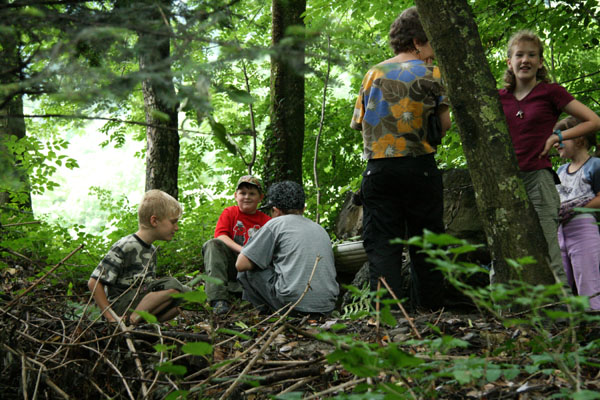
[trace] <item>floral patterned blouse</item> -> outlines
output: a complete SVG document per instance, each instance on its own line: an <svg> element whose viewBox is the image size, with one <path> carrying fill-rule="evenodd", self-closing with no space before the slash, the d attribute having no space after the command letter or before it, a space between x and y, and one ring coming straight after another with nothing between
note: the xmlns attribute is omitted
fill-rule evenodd
<svg viewBox="0 0 600 400"><path fill-rule="evenodd" d="M418 156L435 152L434 148L427 142L427 118L434 111L436 100L440 104L448 105L439 67L425 64L422 60L412 60L401 63L383 63L371 68L364 77L356 104L350 127L362 131L364 144L363 159L372 159L411 156Z"/></svg>

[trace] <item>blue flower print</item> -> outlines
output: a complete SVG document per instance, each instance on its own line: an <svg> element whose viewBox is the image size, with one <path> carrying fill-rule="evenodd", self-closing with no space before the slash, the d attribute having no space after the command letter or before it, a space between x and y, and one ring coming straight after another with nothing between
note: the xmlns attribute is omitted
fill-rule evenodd
<svg viewBox="0 0 600 400"><path fill-rule="evenodd" d="M366 102L369 106L365 114L364 120L371 126L376 126L382 118L386 117L390 113L389 109L389 105L387 101L383 100L383 95L380 88L376 87L371 87L370 95Z"/></svg>
<svg viewBox="0 0 600 400"><path fill-rule="evenodd" d="M414 81L418 77L423 77L427 73L427 69L423 62L419 60L415 60L411 62L404 63L407 67L400 69L395 69L387 73L386 73L385 77L392 80L398 80L404 82L410 82Z"/></svg>

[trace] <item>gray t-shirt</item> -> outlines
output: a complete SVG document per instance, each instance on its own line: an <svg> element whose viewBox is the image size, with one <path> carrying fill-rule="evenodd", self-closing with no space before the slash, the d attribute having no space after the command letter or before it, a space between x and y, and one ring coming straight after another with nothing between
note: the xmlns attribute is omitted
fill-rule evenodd
<svg viewBox="0 0 600 400"><path fill-rule="evenodd" d="M300 215L289 214L277 217L270 220L256 233L242 249L242 253L261 269L274 268L277 278L275 282L275 287L278 297L285 303L294 303L301 295L305 289L317 257L321 256L311 283L311 288L296 308L298 311L311 312L329 312L334 308L339 291L339 287L336 281L336 273L332 248L330 239L326 231L318 224Z"/></svg>

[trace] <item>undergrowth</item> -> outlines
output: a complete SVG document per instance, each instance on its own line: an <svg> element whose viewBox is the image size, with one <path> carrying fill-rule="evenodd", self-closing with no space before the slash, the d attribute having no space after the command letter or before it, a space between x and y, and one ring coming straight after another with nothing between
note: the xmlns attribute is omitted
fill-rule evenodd
<svg viewBox="0 0 600 400"><path fill-rule="evenodd" d="M582 375L599 369L599 338L583 336L583 327L597 326L600 316L587 312L589 302L587 297L567 295L561 285L533 285L517 280L508 283L474 286L466 284L472 275L489 273L484 267L461 260L463 255L476 249L474 245L448 235L426 232L423 236L410 239L407 244L420 247L437 267L441 269L449 282L472 301L484 318L500 321L507 330L517 328L526 334L519 337L508 337L469 354L472 344L468 341L445 333L435 325L430 325L426 335L396 342L388 340L364 340L347 328L356 321L373 319L390 329L400 324L398 318L404 318L398 311L397 301L382 299L386 289L374 292L366 288L348 287L355 299L336 315L338 322L317 334L317 339L333 344L334 348L326 357L328 365L337 365L362 381L349 392L330 395L340 399L382 399L447 398L447 394L467 387L483 392L489 384L510 382L520 376L533 376L559 379L567 383L552 393L551 398L600 399L600 393L582 383ZM90 235L77 225L68 229L44 222L25 224L33 221L31 214L15 210L2 214L0 237L0 270L12 268L22 264L35 269L30 281L41 276L79 245L84 242L85 248L73 255L64 266L49 277L47 282L69 291L82 287L92 270L116 238L132 232L136 223L134 217L122 218L124 214L135 215L127 205L106 198L106 206L111 208L114 230L106 237ZM222 204L204 204L211 211L186 208L177 240L161 247L162 272L189 278L199 272L201 244L213 233L208 221L201 222L200 215L211 215ZM165 361L154 367L176 382L189 371L177 363L178 351L160 346L155 349ZM195 342L181 347L180 352L203 358L212 364L213 349L210 343ZM201 288L184 296L190 308L206 303ZM167 399L198 398L196 393L180 390L164 395ZM511 267L518 271L532 267L533 259L510 260ZM299 399L305 394L292 391L276 399ZM245 338L247 334L228 330L220 333ZM152 315L142 315L148 323L156 323ZM378 302L381 310L375 311L372 305ZM17 296L22 288L17 291L3 295Z"/></svg>

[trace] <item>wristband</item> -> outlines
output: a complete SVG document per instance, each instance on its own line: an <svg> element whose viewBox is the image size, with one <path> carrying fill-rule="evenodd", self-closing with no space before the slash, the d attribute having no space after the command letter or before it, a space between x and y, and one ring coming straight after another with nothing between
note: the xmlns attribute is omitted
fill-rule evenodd
<svg viewBox="0 0 600 400"><path fill-rule="evenodd" d="M563 140L563 138L561 130L557 129L553 131L553 135L554 134L558 136L559 142L558 140L559 145L562 144Z"/></svg>

